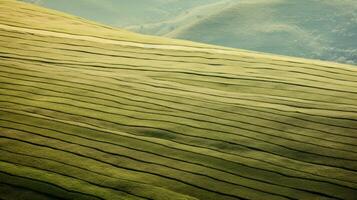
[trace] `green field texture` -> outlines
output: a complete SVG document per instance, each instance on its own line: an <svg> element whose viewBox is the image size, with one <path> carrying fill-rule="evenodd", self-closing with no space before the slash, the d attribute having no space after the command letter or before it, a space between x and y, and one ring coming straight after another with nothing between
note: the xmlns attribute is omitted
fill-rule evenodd
<svg viewBox="0 0 357 200"><path fill-rule="evenodd" d="M180 199L224 200L243 199L356 199L357 193L357 72L356 66L266 54L178 40L142 35L101 25L73 16L12 0L0 0L0 199Z"/></svg>

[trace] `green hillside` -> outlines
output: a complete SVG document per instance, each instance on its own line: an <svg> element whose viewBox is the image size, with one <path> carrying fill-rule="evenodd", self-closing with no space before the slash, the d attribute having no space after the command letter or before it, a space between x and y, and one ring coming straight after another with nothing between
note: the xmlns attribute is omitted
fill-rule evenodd
<svg viewBox="0 0 357 200"><path fill-rule="evenodd" d="M129 0L74 0L23 0L21 1L31 2L45 7L62 11L69 13L109 25L120 27L135 25L140 25L164 21L175 17L181 13L188 11L192 8L218 1L216 0L195 0L191 1L185 0Z"/></svg>
<svg viewBox="0 0 357 200"><path fill-rule="evenodd" d="M69 15L12 0L0 0L0 199L11 200L16 199L135 199L180 200L287 199L355 199L357 195L357 71L356 66L258 53L179 40L142 35L102 25Z"/></svg>
<svg viewBox="0 0 357 200"><path fill-rule="evenodd" d="M230 0L217 0L213 2L205 1L205 3L191 6L186 9L182 10L175 10L178 11L182 11L177 13L173 12L174 14L166 19L160 19L156 18L154 22L149 23L145 23L133 24L123 27L128 30L145 34L167 36L176 36L172 33L175 33L198 24L203 20L219 14L229 8L237 4L237 2ZM179 1L184 2L183 5L187 4L188 1ZM173 8L177 8L176 6L172 6ZM198 40L200 38L195 38Z"/></svg>
<svg viewBox="0 0 357 200"><path fill-rule="evenodd" d="M356 40L357 26L357 5L356 0L306 0L300 1L282 0L163 0L80 0L21 0L35 3L45 7L62 11L116 27L120 27L134 32L189 40L231 47L298 57L326 60L350 64L357 64L357 44Z"/></svg>
<svg viewBox="0 0 357 200"><path fill-rule="evenodd" d="M320 59L353 64L357 64L357 44L356 40L357 36L357 4L355 0L305 0L301 1L281 0L236 0L233 4L218 12L200 20L189 23L165 34L165 36L233 47L265 52L308 58Z"/></svg>

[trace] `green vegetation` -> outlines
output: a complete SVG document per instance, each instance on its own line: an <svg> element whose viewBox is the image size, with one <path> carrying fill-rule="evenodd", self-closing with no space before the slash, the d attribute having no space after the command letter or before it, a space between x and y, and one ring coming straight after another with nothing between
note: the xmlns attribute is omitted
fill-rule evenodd
<svg viewBox="0 0 357 200"><path fill-rule="evenodd" d="M280 0L236 0L235 3L216 13L198 21L194 21L171 32L166 34L166 36L208 43L257 51L309 58L334 61L353 64L357 64L357 44L356 40L357 26L357 5L355 0L306 0L302 1Z"/></svg>
<svg viewBox="0 0 357 200"><path fill-rule="evenodd" d="M357 70L355 66L257 53L185 41L142 35L108 27L65 14L12 0L0 0L0 199L177 199L185 200L196 199L213 200L228 199L354 199L357 195Z"/></svg>
<svg viewBox="0 0 357 200"><path fill-rule="evenodd" d="M192 1L186 0L100 0L26 0L36 2L42 6L62 11L117 27L122 27L129 30L141 33L176 38L262 52L332 61L353 64L357 64L357 45L356 41L357 25L357 4L355 0L306 0L302 1L282 0L196 0Z"/></svg>
<svg viewBox="0 0 357 200"><path fill-rule="evenodd" d="M23 0L21 1L31 2L39 5L69 13L109 25L121 27L135 25L142 25L166 20L174 18L184 12L188 12L193 8L212 3L217 0L197 0L191 1L183 0L133 0L129 1L125 0L75 0L77 1L69 0Z"/></svg>

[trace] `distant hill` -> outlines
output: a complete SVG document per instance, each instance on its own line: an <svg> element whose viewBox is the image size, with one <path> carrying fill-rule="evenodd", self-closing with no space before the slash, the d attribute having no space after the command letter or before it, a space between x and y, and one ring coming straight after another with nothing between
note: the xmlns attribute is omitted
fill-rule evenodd
<svg viewBox="0 0 357 200"><path fill-rule="evenodd" d="M288 200L292 199L313 200L355 200L357 193L357 66L269 54L162 37L144 35L104 25L68 14L13 0L0 0L0 200L53 200L64 199L87 200L246 200Z"/></svg>
<svg viewBox="0 0 357 200"><path fill-rule="evenodd" d="M301 1L279 0L239 0L236 4L225 9L220 12L191 24L188 26L180 27L165 35L166 36L208 43L259 51L310 58L350 63L357 63L357 3L353 0L311 0Z"/></svg>
<svg viewBox="0 0 357 200"><path fill-rule="evenodd" d="M302 1L280 0L197 0L193 1L171 0L147 0L143 1L137 0L104 0L100 1L90 0L27 0L49 8L52 8L117 27L124 27L129 30L141 33L189 40L244 49L278 54L333 61L353 64L357 64L357 8L355 0L308 0Z"/></svg>
<svg viewBox="0 0 357 200"><path fill-rule="evenodd" d="M173 18L182 13L194 7L217 1L218 0L197 0L191 1L183 0L25 0L23 1L35 3L42 6L66 12L67 13L74 14L82 17L109 25L120 27L123 27L133 25L139 25L161 21Z"/></svg>
<svg viewBox="0 0 357 200"><path fill-rule="evenodd" d="M196 6L179 13L175 16L164 20L156 20L156 22L137 25L126 26L125 28L133 31L142 33L146 34L157 35L163 35L170 36L170 32L178 32L178 31L196 24L203 20L212 16L219 13L235 4L233 0L216 0L216 2L209 3L208 1L203 4L197 5Z"/></svg>

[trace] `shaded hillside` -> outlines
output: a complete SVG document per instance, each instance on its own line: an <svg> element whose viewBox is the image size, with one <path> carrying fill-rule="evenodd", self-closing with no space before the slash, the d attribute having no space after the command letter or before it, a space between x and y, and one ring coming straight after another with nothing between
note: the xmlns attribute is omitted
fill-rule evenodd
<svg viewBox="0 0 357 200"><path fill-rule="evenodd" d="M343 1L335 0L311 0L301 1L279 0L239 0L235 5L205 19L166 34L166 36L202 42L246 49L287 55L350 63L357 63L357 3L353 0L347 0Z"/></svg>
<svg viewBox="0 0 357 200"><path fill-rule="evenodd" d="M141 33L153 35L165 35L169 36L173 33L195 25L203 20L219 13L229 8L237 2L230 0L217 0L214 2L210 2L208 1L204 3L194 6L179 13L165 20L156 20L152 23L137 24L126 26L125 25L125 29Z"/></svg>
<svg viewBox="0 0 357 200"><path fill-rule="evenodd" d="M94 0L22 0L25 1L35 3L39 5L73 14L92 20L114 26L121 27L135 25L141 25L151 23L159 22L174 18L178 15L187 11L194 7L211 3L217 0L193 0L195 1L170 0Z"/></svg>
<svg viewBox="0 0 357 200"><path fill-rule="evenodd" d="M101 25L72 16L11 0L0 0L0 199L182 199L224 200L245 199L353 199L357 196L357 74L356 66L262 54L216 46L142 35Z"/></svg>

